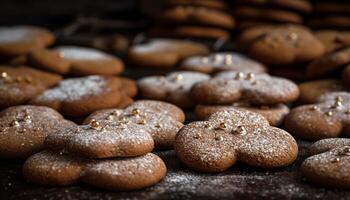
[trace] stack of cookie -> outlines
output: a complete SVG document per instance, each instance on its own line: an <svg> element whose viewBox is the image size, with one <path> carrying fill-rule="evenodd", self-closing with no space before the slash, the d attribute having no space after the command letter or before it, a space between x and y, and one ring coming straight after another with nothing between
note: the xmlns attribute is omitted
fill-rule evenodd
<svg viewBox="0 0 350 200"><path fill-rule="evenodd" d="M112 109L100 110L92 114L84 120L83 125L76 125L72 122L66 121L60 115L50 108L33 106L26 106L9 108L1 113L5 121L1 122L1 126L6 126L10 117L15 117L17 124L11 122L9 127L5 127L4 132L1 136L6 139L0 142L5 142L16 138L13 133L25 128L30 128L33 133L25 132L23 136L22 155L28 156L32 153L38 152L28 158L24 164L23 173L28 181L43 185L70 185L77 182L83 182L94 186L111 190L134 190L144 188L156 184L166 176L166 165L157 155L151 153L154 147L168 149L173 147L176 134L183 125L182 123L185 119L183 111L174 105L155 101L138 101L124 109ZM15 152L13 141L9 144L3 143L1 152L7 151L5 156L10 157L21 152ZM29 139L35 144L35 148L28 148L24 151ZM41 136L35 135L36 127L40 129ZM38 119L44 115L48 117L43 120ZM61 124L66 124L64 128Z"/></svg>
<svg viewBox="0 0 350 200"><path fill-rule="evenodd" d="M221 0L204 0L206 1L198 0L169 0L165 2L165 7L159 18L160 19L155 26L150 31L150 36L165 37L197 38L204 39L215 39L222 38L226 39L230 37L230 31L235 27L235 22L231 15L225 10L228 8L225 2Z"/></svg>
<svg viewBox="0 0 350 200"><path fill-rule="evenodd" d="M325 29L346 30L350 30L350 2L349 2L345 0L335 0L329 1L323 0L319 0L314 2L314 10L312 14L312 15L308 21L308 25L313 28L318 29Z"/></svg>
<svg viewBox="0 0 350 200"><path fill-rule="evenodd" d="M242 30L247 28L256 26L277 24L284 23L302 24L304 15L310 13L312 9L312 6L310 2L303 0L271 0L267 1L255 0L238 0L234 2L232 10L233 15L237 21L237 29Z"/></svg>

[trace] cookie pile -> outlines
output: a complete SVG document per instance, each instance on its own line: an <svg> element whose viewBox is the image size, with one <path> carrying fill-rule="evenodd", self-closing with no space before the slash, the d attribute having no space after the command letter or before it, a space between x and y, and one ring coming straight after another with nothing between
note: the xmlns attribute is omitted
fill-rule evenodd
<svg viewBox="0 0 350 200"><path fill-rule="evenodd" d="M304 20L304 16L312 11L312 6L310 2L303 0L271 0L267 1L255 0L236 0L233 5L232 12L233 15L237 21L237 29L242 30L252 27L257 26L265 26L269 25L285 23L302 24Z"/></svg>
<svg viewBox="0 0 350 200"><path fill-rule="evenodd" d="M344 30L349 30L350 26L350 3L347 1L342 0L338 0L328 1L322 0L320 1L315 1L314 8L312 15L308 21L308 25L313 28L318 29L323 29Z"/></svg>
<svg viewBox="0 0 350 200"><path fill-rule="evenodd" d="M163 37L170 37L193 38L207 39L230 38L230 32L235 26L235 22L231 15L227 11L228 6L226 4L224 0L215 0L217 1L209 0L166 0L164 11L160 14L158 23L150 30L150 36Z"/></svg>
<svg viewBox="0 0 350 200"><path fill-rule="evenodd" d="M138 101L123 109L112 109L100 110L92 114L84 120L83 125L72 125L67 128L62 128L48 135L44 142L44 150L29 157L24 164L23 171L24 176L31 182L44 185L69 185L78 182L83 182L94 186L111 190L134 190L144 188L155 184L163 179L166 174L166 167L161 158L151 152L154 147L159 148L172 148L177 131L183 126L184 114L179 108L170 104L154 101Z"/></svg>

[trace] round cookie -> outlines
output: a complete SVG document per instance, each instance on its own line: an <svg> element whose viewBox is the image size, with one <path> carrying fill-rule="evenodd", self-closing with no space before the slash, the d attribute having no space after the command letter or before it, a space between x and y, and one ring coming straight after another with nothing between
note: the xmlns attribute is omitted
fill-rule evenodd
<svg viewBox="0 0 350 200"><path fill-rule="evenodd" d="M179 132L176 138L175 145L175 150L178 157L181 161L189 167L197 171L204 172L219 172L224 171L239 161L252 166L264 168L276 168L289 165L297 158L298 148L296 142L290 134L280 129L270 126L265 118L258 114L249 111L235 110L229 110L215 113L206 121L193 122L184 126Z"/></svg>
<svg viewBox="0 0 350 200"><path fill-rule="evenodd" d="M97 111L93 113L87 118L84 120L84 124L88 124L93 121L97 121L100 123L109 125L113 126L121 124L126 123L126 126L136 126L143 130L147 131L152 137L155 143L155 147L161 149L168 149L173 147L174 140L176 135L179 130L184 124L180 123L184 121L184 114L182 110L173 105L159 101L141 100L134 103L122 110L118 109L109 109Z"/></svg>
<svg viewBox="0 0 350 200"><path fill-rule="evenodd" d="M299 84L300 95L298 101L301 104L307 104L316 103L321 96L327 93L333 92L337 92L346 91L346 90L342 84L341 81L334 79L325 79L321 80L318 80L306 82Z"/></svg>
<svg viewBox="0 0 350 200"><path fill-rule="evenodd" d="M53 85L57 83L61 78L60 76L40 71L25 67L17 67L19 68L4 66L0 66L0 109L5 108L11 106L18 105L26 103L44 91L48 87Z"/></svg>
<svg viewBox="0 0 350 200"><path fill-rule="evenodd" d="M165 21L171 23L176 23L181 24L186 23L199 25L219 27L227 29L232 29L235 24L234 20L231 15L225 13L225 12L218 10L201 7L187 6L178 6L172 8L166 9L162 14L161 18Z"/></svg>
<svg viewBox="0 0 350 200"><path fill-rule="evenodd" d="M308 140L317 140L327 138L331 138L340 136L341 134L349 136L350 134L350 106L349 102L350 98L350 94L346 92L334 92L332 93L327 93L320 97L317 103L297 107L291 110L291 112L286 116L285 121L285 126L288 131L296 137Z"/></svg>
<svg viewBox="0 0 350 200"><path fill-rule="evenodd" d="M300 168L307 181L311 182L318 185L335 188L339 188L350 189L350 179L349 175L350 161L350 143L349 139L340 139L340 137L337 141L336 139L330 140L322 140L312 145L310 149L311 156L304 160Z"/></svg>
<svg viewBox="0 0 350 200"><path fill-rule="evenodd" d="M235 17L239 19L248 19L265 20L277 22L290 23L302 23L303 19L302 18L299 14L285 10L266 8L259 8L248 6L240 6L235 8L234 8L232 12Z"/></svg>
<svg viewBox="0 0 350 200"><path fill-rule="evenodd" d="M263 116L264 116L271 126L277 126L281 125L283 121L285 116L289 113L289 107L283 104L279 104L271 106L260 106L260 107L248 105L249 104L239 103L235 103L232 105L202 105L200 104L196 106L195 111L196 117L201 120L204 120L209 118L213 113L221 111L230 110L230 109L247 110L257 113Z"/></svg>
<svg viewBox="0 0 350 200"><path fill-rule="evenodd" d="M187 57L197 55L204 55L208 53L209 49L205 46L201 44L193 42L169 39L153 39L147 43L135 45L131 47L129 51L128 56L129 61L139 66L143 66L153 68L171 68L175 66L179 61Z"/></svg>
<svg viewBox="0 0 350 200"><path fill-rule="evenodd" d="M83 47L69 46L62 46L56 48L52 50L39 50L31 53L28 58L30 63L42 69L59 73L64 74L69 73L75 75L81 76L88 75L110 75L119 74L123 72L124 66L121 60L117 58L98 50L90 48Z"/></svg>
<svg viewBox="0 0 350 200"><path fill-rule="evenodd" d="M308 13L312 11L312 6L310 2L302 0L270 0L266 1L256 0L237 0L235 3L238 5L248 5L259 6L274 7L278 7L289 10L292 10L304 13Z"/></svg>
<svg viewBox="0 0 350 200"><path fill-rule="evenodd" d="M336 50L324 56L317 59L312 62L307 66L307 70L306 72L308 77L312 78L324 76L330 73L335 72L338 70L340 70L346 65L350 63L350 47L345 47Z"/></svg>
<svg viewBox="0 0 350 200"><path fill-rule="evenodd" d="M44 105L53 108L63 114L72 117L83 117L97 110L107 108L117 107L121 100L122 93L120 90L121 86L121 82L118 78L114 77L92 76L86 76L88 77L76 78L71 78L63 80L55 87L45 91L30 102L31 104L38 105Z"/></svg>
<svg viewBox="0 0 350 200"><path fill-rule="evenodd" d="M81 182L101 188L110 190L121 191L125 191L136 190L151 186L161 181L166 176L166 167L164 162L157 155L150 153L142 156L131 158L125 158L102 160L98 160L80 159L75 157L53 153L48 151L42 151L28 158L24 164L23 169L23 176L29 181L41 185L59 186L64 185L70 185L77 182Z"/></svg>
<svg viewBox="0 0 350 200"><path fill-rule="evenodd" d="M36 49L43 48L52 44L55 39L53 34L49 31L43 28L36 27L32 26L15 26L11 27L0 27L0 57L12 57L26 54Z"/></svg>
<svg viewBox="0 0 350 200"><path fill-rule="evenodd" d="M323 44L314 36L308 28L296 25L275 25L277 26L254 27L243 31L238 39L240 47L252 57L264 63L271 65L286 65L296 63L308 62L323 55L325 51Z"/></svg>
<svg viewBox="0 0 350 200"><path fill-rule="evenodd" d="M75 125L74 123L66 120L57 112L50 108L38 106L13 106L15 107L10 107L0 112L0 157L5 158L25 158L43 149L43 143L48 134L54 134L58 131Z"/></svg>
<svg viewBox="0 0 350 200"><path fill-rule="evenodd" d="M173 72L165 76L153 76L141 78L138 82L138 86L140 93L143 98L150 99L166 101L170 102L183 108L191 108L194 104L190 98L189 93L193 85L202 81L209 80L210 76L206 74L198 72L193 72L179 71L177 72Z"/></svg>
<svg viewBox="0 0 350 200"><path fill-rule="evenodd" d="M292 102L298 98L299 94L299 90L296 84L286 79L274 77L267 74L259 74L236 72L227 71L219 73L212 79L207 81L203 81L193 86L191 92L191 96L194 101L201 104L212 105L225 105L240 101L255 105L269 105Z"/></svg>
<svg viewBox="0 0 350 200"><path fill-rule="evenodd" d="M267 71L267 68L262 64L241 54L232 52L226 52L222 53L213 53L207 56L195 56L187 58L181 63L181 69L192 71L196 71L209 74L218 72L223 71L251 72L256 73L262 73Z"/></svg>
<svg viewBox="0 0 350 200"><path fill-rule="evenodd" d="M326 30L323 30L315 32L315 36L323 43L326 49L326 52L331 52L337 49L350 45L350 32L344 31Z"/></svg>

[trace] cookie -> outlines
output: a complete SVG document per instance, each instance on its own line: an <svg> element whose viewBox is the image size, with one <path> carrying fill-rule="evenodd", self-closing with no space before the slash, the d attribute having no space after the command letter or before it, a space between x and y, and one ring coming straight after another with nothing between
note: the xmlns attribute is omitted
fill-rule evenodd
<svg viewBox="0 0 350 200"><path fill-rule="evenodd" d="M337 49L350 45L350 32L344 31L326 30L323 30L315 32L315 36L323 43L326 49L326 52L331 52Z"/></svg>
<svg viewBox="0 0 350 200"><path fill-rule="evenodd" d="M129 61L139 66L154 68L171 68L175 66L179 61L187 57L197 55L204 55L208 53L209 49L205 46L201 44L193 42L169 39L153 39L147 43L135 45L131 47L129 51L128 56Z"/></svg>
<svg viewBox="0 0 350 200"><path fill-rule="evenodd" d="M166 6L171 7L182 5L183 6L195 6L208 8L219 9L225 9L227 8L227 4L223 1L219 0L214 1L210 0L169 0L165 1Z"/></svg>
<svg viewBox="0 0 350 200"><path fill-rule="evenodd" d="M148 99L160 100L169 102L179 106L183 108L191 108L194 104L190 97L189 93L193 85L202 81L209 80L210 76L206 74L198 72L193 72L179 71L177 72L173 72L165 76L153 76L141 78L138 82L138 86L140 93L141 97Z"/></svg>
<svg viewBox="0 0 350 200"><path fill-rule="evenodd" d="M299 90L296 84L286 79L274 77L267 74L260 74L236 72L221 72L212 79L207 81L203 81L193 86L191 92L191 96L195 102L202 104L213 105L219 105L217 104L225 105L240 101L255 105L269 105L292 102L298 98L299 94Z"/></svg>
<svg viewBox="0 0 350 200"><path fill-rule="evenodd" d="M229 110L215 113L206 121L193 122L184 126L176 136L175 147L176 154L183 163L194 170L202 172L219 172L224 171L232 166L238 161L242 162L251 166L265 168L276 168L290 165L296 159L298 152L298 147L296 142L290 134L283 130L269 125L268 121L261 115L249 111L237 110Z"/></svg>
<svg viewBox="0 0 350 200"><path fill-rule="evenodd" d="M34 98L41 93L47 88L57 83L61 78L60 76L54 74L43 72L26 67L18 67L0 66L0 109L8 107L27 103L29 101Z"/></svg>
<svg viewBox="0 0 350 200"><path fill-rule="evenodd" d="M73 155L89 158L101 158L124 157L131 157L143 155L152 151L154 147L154 142L150 134L144 129L136 124L130 125L123 121L112 123L104 123L96 119L97 120L91 120L88 124L61 130L55 134L51 134L45 139L45 148L58 152L64 152Z"/></svg>
<svg viewBox="0 0 350 200"><path fill-rule="evenodd" d="M230 32L224 29L215 27L209 27L190 25L173 26L169 27L170 26L161 25L161 26L153 28L150 30L149 35L153 37L164 37L185 38L204 39L211 40L215 40L219 39L228 40L230 37Z"/></svg>
<svg viewBox="0 0 350 200"><path fill-rule="evenodd" d="M36 49L43 48L52 44L55 39L53 34L49 31L43 28L36 27L32 26L15 26L11 27L0 27L0 57L12 57L26 54Z"/></svg>
<svg viewBox="0 0 350 200"><path fill-rule="evenodd" d="M323 80L318 80L305 82L298 85L299 86L300 94L298 101L301 104L307 104L316 103L321 96L327 93L333 92L337 92L346 91L345 87L342 85L341 81L334 79L321 79Z"/></svg>
<svg viewBox="0 0 350 200"><path fill-rule="evenodd" d="M289 113L289 107L283 104L279 104L270 106L264 106L256 107L258 106L253 106L243 103L235 103L231 105L202 105L200 104L196 106L195 111L196 117L201 120L203 120L207 119L214 113L221 111L230 110L230 109L239 110L248 110L259 114L263 116L264 116L271 126L277 126L281 125L283 121L285 116Z"/></svg>
<svg viewBox="0 0 350 200"><path fill-rule="evenodd" d="M311 140L317 140L327 138L331 138L340 136L341 134L350 136L350 130L349 126L350 118L350 103L349 105L350 94L346 92L334 92L332 93L328 93L320 97L317 103L313 104L305 105L294 108L285 118L285 126L288 131L295 136L302 139Z"/></svg>
<svg viewBox="0 0 350 200"><path fill-rule="evenodd" d="M248 6L237 6L232 11L235 18L240 19L249 19L266 20L275 22L292 23L299 23L299 24L303 22L303 18L298 13L292 12L286 10L282 10L274 8L259 8Z"/></svg>
<svg viewBox="0 0 350 200"><path fill-rule="evenodd" d="M56 48L52 50L38 50L31 53L28 57L29 63L36 67L57 73L64 74L68 73L74 75L82 76L87 75L113 75L122 73L124 66L122 62L119 58L115 57L98 50L90 48L83 47L69 46L62 46Z"/></svg>
<svg viewBox="0 0 350 200"><path fill-rule="evenodd" d="M345 65L350 64L350 47L345 47L336 50L326 55L315 60L308 65L306 70L307 76L311 77L310 78L320 77L330 74L328 73L336 72L342 69Z"/></svg>
<svg viewBox="0 0 350 200"><path fill-rule="evenodd" d="M42 105L50 107L58 111L64 115L72 117L83 117L97 110L108 108L118 107L118 105L121 101L121 97L123 94L120 90L122 84L118 78L114 77L92 76L86 76L88 77L76 78L71 78L60 81L56 87L48 89L31 101L30 103L36 105Z"/></svg>
<svg viewBox="0 0 350 200"><path fill-rule="evenodd" d="M319 141L314 144L310 147L311 156L304 160L300 168L306 180L310 182L315 184L333 188L340 188L349 189L350 187L349 166L350 168L350 139L338 138L336 139L327 139Z"/></svg>
<svg viewBox="0 0 350 200"><path fill-rule="evenodd" d="M129 158L117 158L105 160L101 160L79 159L79 158L66 155L57 154L47 151L42 151L28 158L24 164L22 172L25 178L30 182L42 185L57 186L70 185L78 182L82 182L100 188L118 191L127 191L140 189L154 185L162 180L166 174L166 167L161 158L154 154L150 153L139 157Z"/></svg>
<svg viewBox="0 0 350 200"><path fill-rule="evenodd" d="M271 7L276 7L289 10L292 10L303 13L308 13L312 11L312 6L310 2L302 0L270 0L266 1L256 0L237 0L235 3L238 5L250 5L257 6L262 7L260 6Z"/></svg>
<svg viewBox="0 0 350 200"><path fill-rule="evenodd" d="M345 68L342 73L342 82L344 86L348 89L350 89L350 64L348 64Z"/></svg>
<svg viewBox="0 0 350 200"><path fill-rule="evenodd" d="M207 26L219 27L227 29L231 29L234 28L235 22L231 15L219 10L211 9L202 7L188 6L177 6L175 7L166 9L161 15L161 19L166 22L171 23L184 24L193 24Z"/></svg>
<svg viewBox="0 0 350 200"><path fill-rule="evenodd" d="M122 110L118 109L109 109L97 111L93 113L87 118L85 119L84 124L89 124L93 121L97 121L103 124L115 126L115 124L126 123L125 126L130 127L138 126L140 130L144 130L151 135L154 141L156 148L161 149L168 149L173 147L174 140L177 133L179 129L183 126L182 122L184 121L184 114L182 110L175 106L164 102L147 100L139 100Z"/></svg>
<svg viewBox="0 0 350 200"><path fill-rule="evenodd" d="M206 56L195 56L187 58L181 62L181 69L192 71L196 71L209 74L218 72L223 71L249 72L258 73L262 73L267 71L267 68L262 64L241 54L232 52L226 52L222 53L213 53Z"/></svg>
<svg viewBox="0 0 350 200"><path fill-rule="evenodd" d="M7 108L0 112L0 157L5 158L25 158L43 149L43 144L45 139L49 133L54 134L58 131L75 125L74 123L66 120L57 112L50 108L38 106L30 106L27 105L23 106L16 106Z"/></svg>
<svg viewBox="0 0 350 200"><path fill-rule="evenodd" d="M308 28L297 25L275 25L277 26L255 27L243 31L238 39L240 47L252 57L264 63L271 65L286 65L296 63L308 62L323 55L325 51L323 44L316 38Z"/></svg>

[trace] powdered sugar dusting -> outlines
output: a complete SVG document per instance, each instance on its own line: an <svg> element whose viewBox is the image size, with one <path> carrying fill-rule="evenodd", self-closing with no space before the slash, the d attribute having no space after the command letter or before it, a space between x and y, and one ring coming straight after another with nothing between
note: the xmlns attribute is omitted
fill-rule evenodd
<svg viewBox="0 0 350 200"><path fill-rule="evenodd" d="M54 49L61 54L62 54L65 59L72 60L88 60L86 61L93 60L102 60L109 59L112 57L111 56L101 51L95 49L83 47L71 46L61 46L63 47L58 47Z"/></svg>

